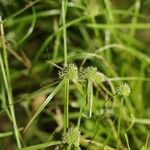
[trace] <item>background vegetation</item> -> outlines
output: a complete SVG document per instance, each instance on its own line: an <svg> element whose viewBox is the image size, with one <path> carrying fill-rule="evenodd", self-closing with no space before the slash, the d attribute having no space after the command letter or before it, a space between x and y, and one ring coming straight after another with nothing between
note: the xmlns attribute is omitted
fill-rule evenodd
<svg viewBox="0 0 150 150"><path fill-rule="evenodd" d="M93 150L106 149L110 150L115 149L125 149L142 150L149 149L150 145L149 139L150 121L150 46L150 0L101 0L37 0L33 1L21 0L1 0L0 3L0 34L0 111L0 149L5 150L11 150L20 148L28 150L39 149L88 149ZM97 78L91 81L86 75L86 69L83 75L85 80L78 79L77 76L81 69L91 66L98 68L96 74ZM121 96L115 95L117 87L125 82L130 86L131 92L129 96L125 98ZM87 108L87 114L91 113L91 117L83 116L83 108ZM74 63L73 73L67 67L69 63ZM93 99L93 109L85 102ZM70 127L70 131L74 136L66 133ZM68 140L76 140L75 143ZM78 147L78 139L80 143ZM58 72L60 73L60 79Z"/></svg>

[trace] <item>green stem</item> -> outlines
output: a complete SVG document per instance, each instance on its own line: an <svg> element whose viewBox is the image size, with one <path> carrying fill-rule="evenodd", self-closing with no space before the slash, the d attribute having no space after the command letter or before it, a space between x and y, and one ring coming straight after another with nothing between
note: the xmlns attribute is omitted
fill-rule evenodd
<svg viewBox="0 0 150 150"><path fill-rule="evenodd" d="M5 42L4 31L2 21L1 15L0 17L0 26L1 38L3 50L3 55L4 61L3 63L2 55L0 55L1 66L2 68L2 73L5 84L8 100L9 105L13 103L13 98L11 86L10 76L9 69L7 54L6 46ZM20 137L17 125L15 114L14 105L11 105L10 108L10 110L12 118L13 125L15 136L17 143L18 148L21 148L21 144Z"/></svg>
<svg viewBox="0 0 150 150"><path fill-rule="evenodd" d="M64 95L65 93L64 97L65 95L64 104L64 133L65 133L69 126L69 80L67 79L65 83L65 91Z"/></svg>
<svg viewBox="0 0 150 150"><path fill-rule="evenodd" d="M121 100L121 103L119 111L118 122L117 136L117 150L119 150L120 144L120 138L119 140L120 134L120 128L121 124L122 112L123 104L124 100L124 96Z"/></svg>
<svg viewBox="0 0 150 150"><path fill-rule="evenodd" d="M67 150L71 150L72 144L70 144L67 146Z"/></svg>
<svg viewBox="0 0 150 150"><path fill-rule="evenodd" d="M62 0L62 15L63 31L63 39L64 55L64 66L67 66L67 39L66 24L66 20L67 4L67 0ZM65 94L64 105L64 133L65 133L69 125L69 80L66 80L65 87L65 91L64 96Z"/></svg>
<svg viewBox="0 0 150 150"><path fill-rule="evenodd" d="M67 39L66 26L66 13L67 11L66 10L67 6L66 8L67 4L67 0L62 0L62 15L63 29L63 38L64 52L64 64L66 67L67 63Z"/></svg>

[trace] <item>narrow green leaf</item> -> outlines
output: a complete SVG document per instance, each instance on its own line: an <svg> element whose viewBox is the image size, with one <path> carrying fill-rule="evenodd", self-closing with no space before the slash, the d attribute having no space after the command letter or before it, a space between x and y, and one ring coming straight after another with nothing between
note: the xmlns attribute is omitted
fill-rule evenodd
<svg viewBox="0 0 150 150"><path fill-rule="evenodd" d="M22 40L18 41L18 45L24 42L32 33L35 27L36 19L36 13L34 7L32 7L33 14L33 18L32 23L30 27L26 33L21 39Z"/></svg>
<svg viewBox="0 0 150 150"><path fill-rule="evenodd" d="M52 141L54 142L49 142L41 144L39 144L27 147L20 149L21 150L37 150L42 149L48 147L62 144L62 142L60 141Z"/></svg>
<svg viewBox="0 0 150 150"><path fill-rule="evenodd" d="M30 120L26 127L25 126L24 133L27 129L32 123L36 118L43 110L45 107L51 100L55 95L62 87L64 84L66 80L65 78L64 80L62 80L54 90L47 98L40 107Z"/></svg>

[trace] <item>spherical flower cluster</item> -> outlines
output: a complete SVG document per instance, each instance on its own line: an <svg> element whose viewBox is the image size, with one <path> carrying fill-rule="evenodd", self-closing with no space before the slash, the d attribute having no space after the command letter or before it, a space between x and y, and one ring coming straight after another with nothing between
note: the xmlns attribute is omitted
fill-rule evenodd
<svg viewBox="0 0 150 150"><path fill-rule="evenodd" d="M78 79L78 70L76 66L77 65L70 63L72 64L70 64L66 67L63 68L59 73L59 77L62 78L69 78L67 79L74 81L72 82L76 82Z"/></svg>
<svg viewBox="0 0 150 150"><path fill-rule="evenodd" d="M125 97L129 96L129 95L131 92L129 85L126 83L122 84L121 83L117 89L116 88L116 93L117 95L121 95Z"/></svg>
<svg viewBox="0 0 150 150"><path fill-rule="evenodd" d="M84 80L87 79L89 81L94 82L96 78L97 74L97 68L95 67L87 67L86 69L82 69L80 73L80 78Z"/></svg>
<svg viewBox="0 0 150 150"><path fill-rule="evenodd" d="M80 131L76 126L75 128L71 128L67 131L69 132L66 132L63 136L63 143L72 144L76 146L79 146L80 138Z"/></svg>

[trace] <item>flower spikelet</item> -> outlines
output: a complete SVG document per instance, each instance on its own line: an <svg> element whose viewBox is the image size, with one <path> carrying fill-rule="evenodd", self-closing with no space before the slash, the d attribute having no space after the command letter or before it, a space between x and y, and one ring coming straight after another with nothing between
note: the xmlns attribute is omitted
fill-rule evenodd
<svg viewBox="0 0 150 150"><path fill-rule="evenodd" d="M80 138L80 131L77 127L73 128L73 127L69 129L68 132L66 132L63 136L62 141L63 139L63 143L72 144L76 146L79 146Z"/></svg>
<svg viewBox="0 0 150 150"><path fill-rule="evenodd" d="M73 81L74 82L76 82L78 79L78 70L75 64L72 63L70 64L66 67L63 68L59 73L59 77L62 78L66 78Z"/></svg>
<svg viewBox="0 0 150 150"><path fill-rule="evenodd" d="M86 69L82 70L82 79L87 79L89 81L94 82L96 78L97 72L97 68L95 67L90 66L92 67L87 67Z"/></svg>
<svg viewBox="0 0 150 150"><path fill-rule="evenodd" d="M125 97L129 96L129 95L131 92L129 85L126 83L122 83L124 84L120 84L116 90L116 94L119 95L121 95Z"/></svg>

